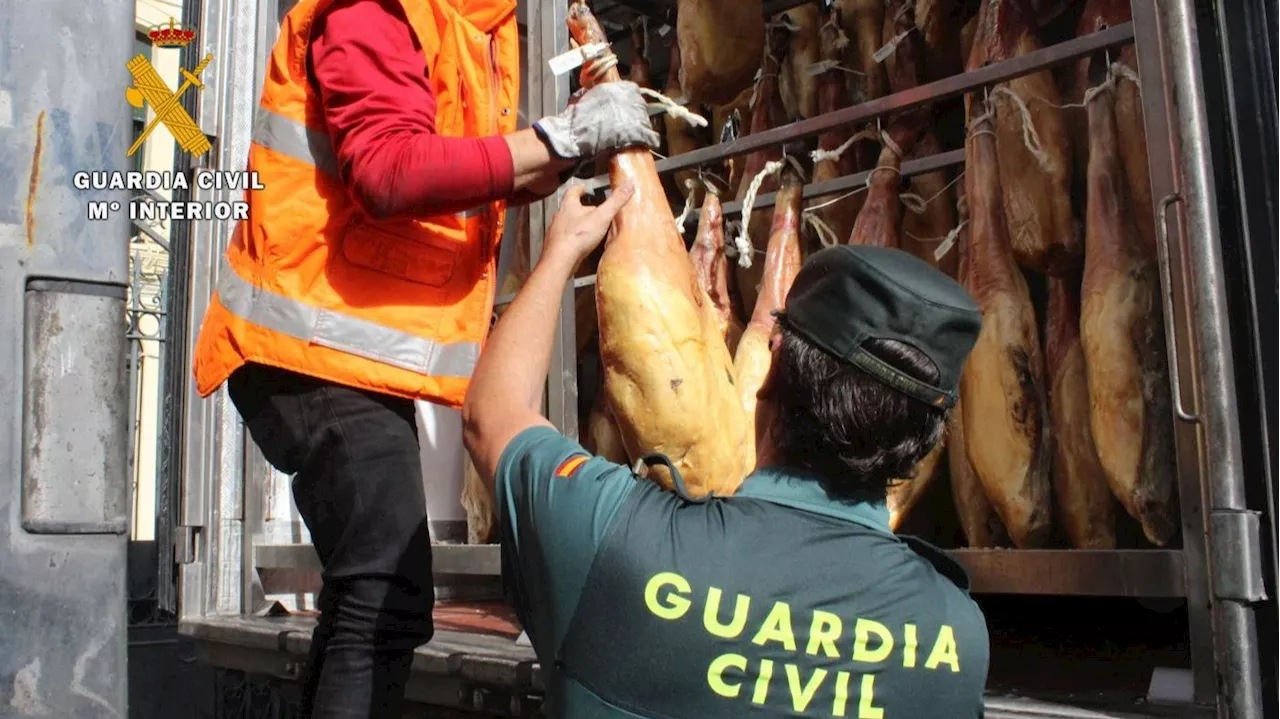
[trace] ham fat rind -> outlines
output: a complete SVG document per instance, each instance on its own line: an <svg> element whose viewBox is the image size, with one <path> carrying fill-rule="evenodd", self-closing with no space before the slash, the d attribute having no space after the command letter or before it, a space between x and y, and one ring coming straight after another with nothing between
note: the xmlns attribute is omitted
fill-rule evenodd
<svg viewBox="0 0 1280 719"><path fill-rule="evenodd" d="M1098 457L1090 424L1090 402L1084 355L1080 338L1079 303L1079 276L1068 278L1050 278L1045 339L1045 357L1049 380L1050 413L1054 439L1054 462L1053 481L1055 504L1060 523L1073 547L1087 549L1113 549L1116 545L1115 522L1115 500Z"/></svg>
<svg viewBox="0 0 1280 719"><path fill-rule="evenodd" d="M1042 357L1036 318L1025 280L1010 251L989 108L980 98L970 97L968 115L973 118L966 144L966 194L971 209L966 287L983 312L982 330L962 372L961 390L965 427L965 451L978 478L1017 548L1041 547L1049 537L1052 521L1050 490L1051 451Z"/></svg>
<svg viewBox="0 0 1280 719"><path fill-rule="evenodd" d="M1126 192L1127 182L1121 160L1112 89L1101 87L1086 100L1090 141L1086 227L1086 252L1082 292L1081 333L1089 386L1092 430L1100 461L1112 490L1126 511L1140 522L1149 541L1164 546L1178 533L1174 457L1167 360L1156 263L1143 250ZM1095 64L1090 78L1098 85L1106 78L1105 69Z"/></svg>
<svg viewBox="0 0 1280 719"><path fill-rule="evenodd" d="M748 426L734 382L733 363L721 333L714 305L698 283L690 257L676 227L649 149L640 147L619 151L610 162L610 185L633 184L636 193L616 217L597 269L596 292L600 348L608 407L618 427L628 456L636 457L659 451L671 459L691 494L732 494L746 475ZM568 12L569 33L581 45L607 40L584 2L574 2ZM654 479L668 488L674 484L664 468L655 472ZM583 68L583 86L594 85L589 68ZM605 74L602 81L617 81L615 68Z"/></svg>
<svg viewBox="0 0 1280 719"><path fill-rule="evenodd" d="M676 29L681 55L680 83L692 103L723 104L732 101L737 94L749 87L759 66L764 40L764 13L762 0L679 0L676 19Z"/></svg>
<svg viewBox="0 0 1280 719"><path fill-rule="evenodd" d="M1001 185L1004 189L1004 206L1012 251L1018 263L1033 270L1054 274L1077 269L1081 262L1082 247L1071 207L1072 160L1060 94L1051 72L1046 70L1026 75L994 87L990 92L996 107L996 141ZM973 68L1010 59L1040 49L1034 19L1025 4L1026 0L990 0L982 3L976 34L967 66Z"/></svg>
<svg viewBox="0 0 1280 719"><path fill-rule="evenodd" d="M819 35L820 9L812 3L793 8L776 16L774 21L788 26L791 33L787 54L783 61L780 79L780 89L784 106L791 121L814 117L818 113L817 98L817 78L809 68L820 59L821 51Z"/></svg>

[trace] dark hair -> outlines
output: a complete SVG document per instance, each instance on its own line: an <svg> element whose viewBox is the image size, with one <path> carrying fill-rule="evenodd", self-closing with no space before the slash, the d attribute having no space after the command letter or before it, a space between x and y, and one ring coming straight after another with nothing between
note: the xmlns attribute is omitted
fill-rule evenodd
<svg viewBox="0 0 1280 719"><path fill-rule="evenodd" d="M773 368L775 375L769 395L777 411L771 432L781 463L820 475L828 492L839 498L882 500L891 480L909 478L915 465L942 439L946 413L897 391L789 330L784 316L779 318L781 337ZM928 357L910 345L892 340L868 340L863 346L869 353L924 383L937 384L939 369Z"/></svg>

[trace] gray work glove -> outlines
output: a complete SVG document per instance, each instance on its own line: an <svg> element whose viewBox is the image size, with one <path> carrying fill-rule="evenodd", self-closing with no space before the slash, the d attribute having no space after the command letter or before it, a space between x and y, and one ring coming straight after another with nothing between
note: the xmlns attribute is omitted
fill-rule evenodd
<svg viewBox="0 0 1280 719"><path fill-rule="evenodd" d="M565 159L585 160L607 151L635 145L645 145L656 150L660 145L660 138L651 125L646 104L635 83L626 80L601 84L584 93L576 102L557 115L545 117L534 124L534 128L558 157Z"/></svg>

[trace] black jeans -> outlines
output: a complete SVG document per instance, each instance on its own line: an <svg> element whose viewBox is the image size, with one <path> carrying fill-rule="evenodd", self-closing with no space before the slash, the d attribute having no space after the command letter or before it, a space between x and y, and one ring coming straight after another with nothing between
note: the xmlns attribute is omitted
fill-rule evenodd
<svg viewBox="0 0 1280 719"><path fill-rule="evenodd" d="M249 364L236 371L228 381L228 391L256 444L275 468L293 476L293 495L323 566L323 587L317 602L321 614L313 635L309 668L303 690L302 715L305 719L400 719L414 649L433 636L431 551L414 408L412 401L351 388L262 365Z"/></svg>

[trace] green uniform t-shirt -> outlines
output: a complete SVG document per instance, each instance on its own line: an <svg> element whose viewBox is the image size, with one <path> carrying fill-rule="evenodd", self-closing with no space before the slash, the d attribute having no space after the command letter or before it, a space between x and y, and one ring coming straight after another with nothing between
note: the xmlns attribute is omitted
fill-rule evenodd
<svg viewBox="0 0 1280 719"><path fill-rule="evenodd" d="M980 717L990 652L984 616L967 593L968 579L961 567L929 544L891 534L884 505L834 501L811 474L772 468L754 472L733 497L694 501L638 478L627 468L590 455L579 444L544 426L523 431L504 451L496 473L504 569L519 614L542 664L550 717L663 717L678 719L756 716L946 719Z"/></svg>

